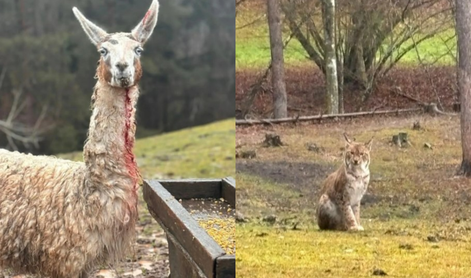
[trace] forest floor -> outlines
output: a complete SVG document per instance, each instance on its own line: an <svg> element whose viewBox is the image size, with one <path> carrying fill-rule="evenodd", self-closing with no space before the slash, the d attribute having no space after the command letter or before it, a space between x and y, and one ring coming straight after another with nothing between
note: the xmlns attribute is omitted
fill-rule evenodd
<svg viewBox="0 0 471 278"><path fill-rule="evenodd" d="M222 178L235 175L235 125L233 119L222 121L169 133L137 140L134 152L142 175L144 179ZM139 220L136 227L137 237L129 256L121 263L111 266L102 266L93 277L100 278L130 277L135 278L159 278L168 277L169 271L169 259L167 238L163 230L149 213L140 189L138 206L139 214ZM78 161L82 160L82 154L78 152L58 156L62 158ZM0 272L0 278L25 278L30 276L7 276L2 277Z"/></svg>
<svg viewBox="0 0 471 278"><path fill-rule="evenodd" d="M443 116L433 117L422 113L397 117L376 116L317 123L305 123L262 126L237 127L236 152L255 151L256 158L236 159L237 179L237 208L245 217L245 222L236 226L237 258L237 277L368 277L385 274L389 277L471 277L471 263L468 259L471 249L471 180L455 176L461 162L461 145L459 116ZM365 231L356 233L319 231L315 218L315 210L321 184L327 175L335 170L342 162L343 131L360 142L365 142L374 136L371 158L371 179L367 193L363 199L361 217ZM263 147L264 135L273 132L279 135L284 145L280 147ZM411 146L400 148L391 143L392 135L407 131ZM412 130L413 122L420 122L421 130ZM423 147L427 142L432 148Z"/></svg>
<svg viewBox="0 0 471 278"><path fill-rule="evenodd" d="M436 103L441 110L451 111L453 104L458 102L455 66L438 66L425 67L417 66L413 67L399 66L393 69L384 77L378 80L372 91L370 97L363 101L362 96L363 91L352 86L344 88L344 106L345 112L369 111L378 110L392 110L404 108L414 108L426 103ZM292 117L298 116L316 115L324 113L326 88L323 73L313 65L305 65L303 66L290 66L285 69L285 78L288 106L288 115ZM251 69L238 69L236 73L236 117L241 118L240 112L243 104L252 86L262 74L263 70ZM252 119L263 118L271 118L273 114L273 99L270 85L265 85L263 90L256 95L248 117Z"/></svg>

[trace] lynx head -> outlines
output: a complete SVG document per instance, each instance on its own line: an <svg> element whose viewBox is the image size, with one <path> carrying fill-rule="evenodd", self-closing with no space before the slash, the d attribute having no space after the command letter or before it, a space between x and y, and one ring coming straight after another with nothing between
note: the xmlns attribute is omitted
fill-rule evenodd
<svg viewBox="0 0 471 278"><path fill-rule="evenodd" d="M366 143L359 143L353 142L345 133L344 136L346 141L344 162L347 168L359 168L363 170L367 170L369 166L370 162L370 154L372 143L373 137Z"/></svg>

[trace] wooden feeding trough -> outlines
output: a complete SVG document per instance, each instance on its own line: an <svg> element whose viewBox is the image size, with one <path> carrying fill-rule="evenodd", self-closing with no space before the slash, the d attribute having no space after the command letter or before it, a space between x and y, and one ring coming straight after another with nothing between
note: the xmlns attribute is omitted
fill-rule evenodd
<svg viewBox="0 0 471 278"><path fill-rule="evenodd" d="M235 278L235 255L229 255L198 223L206 218L215 217L222 219L234 218L235 202L235 180L231 178L219 179L173 180L150 180L144 182L143 193L150 213L166 232L168 241L171 278ZM218 203L219 213L209 208Z"/></svg>

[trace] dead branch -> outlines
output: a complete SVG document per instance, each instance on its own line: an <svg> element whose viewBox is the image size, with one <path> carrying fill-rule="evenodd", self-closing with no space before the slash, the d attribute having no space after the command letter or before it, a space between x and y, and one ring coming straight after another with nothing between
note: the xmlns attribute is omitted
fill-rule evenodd
<svg viewBox="0 0 471 278"><path fill-rule="evenodd" d="M260 15L255 19L241 26L236 27L236 29L241 29L246 28L248 27L256 24L263 20L265 20L266 16L265 14L262 14Z"/></svg>
<svg viewBox="0 0 471 278"><path fill-rule="evenodd" d="M272 66L271 61L269 65L262 76L260 76L254 84L252 84L250 91L247 96L246 96L241 108L242 116L244 117L247 115L251 108L254 100L257 94L262 90L263 90L263 84L266 82L267 78Z"/></svg>
<svg viewBox="0 0 471 278"><path fill-rule="evenodd" d="M407 99L415 102L419 104L420 105L424 105L425 103L415 98L410 96L403 93L402 94L402 89L399 87L397 86L390 90L391 91L398 95Z"/></svg>
<svg viewBox="0 0 471 278"><path fill-rule="evenodd" d="M415 98L405 94L401 92L401 88L399 87L395 87L395 89L391 91L402 97L406 98L415 102L420 106L424 108L425 112L433 114L438 114L451 116L458 115L457 113L451 113L442 111L438 108L436 103L429 103L423 102Z"/></svg>
<svg viewBox="0 0 471 278"><path fill-rule="evenodd" d="M436 103L430 103L425 106L425 108L426 112L440 114L440 115L453 116L460 114L458 113L451 113L442 111L438 108Z"/></svg>
<svg viewBox="0 0 471 278"><path fill-rule="evenodd" d="M33 127L22 124L16 121L16 120L26 106L26 100L21 101L23 92L22 86L20 89L13 89L11 92L13 99L11 108L5 120L0 120L0 132L5 134L9 146L14 150L19 150L16 142L20 142L26 147L32 145L37 148L39 147L39 143L42 139L40 135L44 133L47 129L40 127L47 113L48 108L47 105L43 106L42 110ZM5 77L6 71L4 67L0 76L0 89Z"/></svg>
<svg viewBox="0 0 471 278"><path fill-rule="evenodd" d="M267 79L272 67L272 63L271 60L267 68L263 74L257 80L254 84L252 84L250 91L246 97L242 105L241 112L244 119L249 112L252 106L254 100L256 96L259 92L263 90L263 86L267 80ZM293 37L293 33L291 33L285 40L283 44L283 49L285 49Z"/></svg>
<svg viewBox="0 0 471 278"><path fill-rule="evenodd" d="M285 123L290 122L313 121L318 120L340 118L345 118L363 116L371 115L371 116L375 115L379 115L394 114L415 112L424 111L423 107L418 108L413 108L403 109L389 110L375 111L363 112L359 112L339 114L330 114L322 115L322 114L314 116L302 116L286 118L276 119L249 120L236 120L236 125L246 125L265 124L269 123L270 124Z"/></svg>

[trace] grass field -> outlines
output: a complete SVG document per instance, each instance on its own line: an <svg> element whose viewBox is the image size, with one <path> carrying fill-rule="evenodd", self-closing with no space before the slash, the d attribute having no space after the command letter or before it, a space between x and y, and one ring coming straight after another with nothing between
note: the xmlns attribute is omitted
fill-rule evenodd
<svg viewBox="0 0 471 278"><path fill-rule="evenodd" d="M236 68L240 70L245 68L252 69L263 68L267 66L270 61L270 53L267 20L263 7L253 8L248 7L239 10L236 19ZM441 65L454 63L456 39L453 39L445 43L448 38L454 34L454 30L450 29L420 44L417 49L409 52L402 58L401 65L415 65L420 61L427 63L431 63L437 61ZM307 53L296 39L292 39L286 48L284 54L285 61L288 66L297 66L312 63L307 57ZM285 26L284 39L290 34ZM414 41L409 41L402 46L405 47L409 46ZM445 55L451 48L452 55Z"/></svg>
<svg viewBox="0 0 471 278"><path fill-rule="evenodd" d="M471 263L468 259L471 254L471 181L454 175L461 161L459 117L443 117L414 116L386 118L379 117L320 124L299 124L295 126L280 126L237 128L237 151L255 150L257 156L253 159L238 159L236 163L237 171L237 194L238 210L244 214L248 222L239 224L236 231L237 250L237 277L370 277L383 271L390 277L471 277ZM315 219L315 208L321 184L326 175L335 170L341 162L344 130L361 142L374 137L372 156L370 185L362 206L361 220L366 231L357 233L319 231ZM261 143L266 132L277 132L285 146L277 148L264 148ZM390 143L392 135L407 131L411 145L406 148L400 148ZM412 130L412 123L419 120L422 130ZM318 151L309 151L307 146L318 146ZM431 143L432 149L425 148L424 143Z"/></svg>
<svg viewBox="0 0 471 278"><path fill-rule="evenodd" d="M155 136L140 139L136 141L134 150L140 171L144 179L161 178L161 177L172 178L222 178L228 176L234 176L235 172L234 152L235 144L235 123L233 119L230 119L201 126L195 127ZM58 155L64 158L78 161L82 160L82 152L75 152L70 154Z"/></svg>

